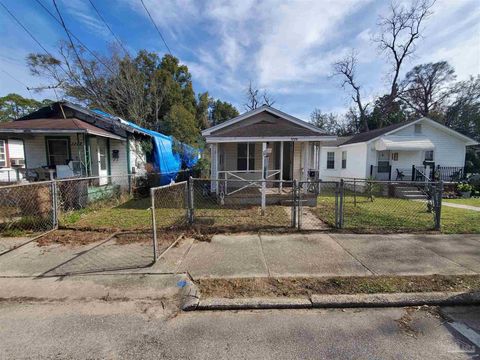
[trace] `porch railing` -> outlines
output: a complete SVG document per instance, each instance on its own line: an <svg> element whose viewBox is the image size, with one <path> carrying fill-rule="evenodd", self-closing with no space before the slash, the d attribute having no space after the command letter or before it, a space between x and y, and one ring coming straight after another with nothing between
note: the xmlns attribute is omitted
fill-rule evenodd
<svg viewBox="0 0 480 360"><path fill-rule="evenodd" d="M457 182L465 179L465 174L464 167L449 167L437 165L436 167L417 166L413 165L409 168L399 168L391 165L385 166L377 166L371 165L370 170L370 177L376 180L389 181L387 180L396 181L432 181Z"/></svg>
<svg viewBox="0 0 480 360"><path fill-rule="evenodd" d="M219 171L218 174L219 174L218 178L224 180L223 186L223 190L225 195L230 195L250 187L254 187L261 188L262 184L262 170L253 170L249 171L237 170L230 171ZM269 170L265 179L266 180L274 180L275 176L281 173L281 170ZM236 185L240 184L240 187L234 187L233 190L229 190L229 185L228 187L229 180L233 180ZM282 186L280 182L279 191L282 192ZM242 187L242 185L245 181L245 183Z"/></svg>

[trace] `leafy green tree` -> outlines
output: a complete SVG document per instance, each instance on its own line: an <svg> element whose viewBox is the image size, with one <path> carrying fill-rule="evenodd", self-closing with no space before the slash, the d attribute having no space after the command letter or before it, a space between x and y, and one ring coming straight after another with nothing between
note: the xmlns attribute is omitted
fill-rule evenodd
<svg viewBox="0 0 480 360"><path fill-rule="evenodd" d="M160 58L157 53L141 50L133 57L113 51L104 57L91 57L79 45L76 49L80 56L78 58L69 44L63 43L59 47L60 59L41 54L30 54L26 60L33 74L52 78L60 84L67 97L93 108L98 108L136 123L141 126L175 136L178 140L185 139L192 144L200 135L199 130L208 126L210 99L207 92L196 96L192 83L192 77L187 66L180 63L178 59L168 54ZM182 131L175 129L173 125L178 123ZM179 118L179 113L186 116L184 120ZM193 126L189 120L193 117L194 121Z"/></svg>
<svg viewBox="0 0 480 360"><path fill-rule="evenodd" d="M329 134L334 134L340 136L344 136L348 135L352 132L347 123L343 120L337 115L332 113L323 113L320 109L316 108L310 115L310 120L312 124L325 131Z"/></svg>
<svg viewBox="0 0 480 360"><path fill-rule="evenodd" d="M209 108L212 101L210 97L209 96L208 92L203 92L205 93L198 94L198 98L196 106L196 115L197 125L201 130L206 129L209 125Z"/></svg>
<svg viewBox="0 0 480 360"><path fill-rule="evenodd" d="M177 140L192 145L197 144L199 139L199 130L196 121L195 116L190 112L181 104L176 104L171 107L169 112L165 117L162 130L171 135Z"/></svg>
<svg viewBox="0 0 480 360"><path fill-rule="evenodd" d="M235 117L239 115L238 110L231 104L217 99L216 101L212 101L210 108L210 121L212 126L222 123Z"/></svg>
<svg viewBox="0 0 480 360"><path fill-rule="evenodd" d="M19 118L28 114L38 109L43 106L47 105L53 101L46 99L40 101L33 99L25 98L18 94L11 93L3 97L0 97L0 122L4 122L13 120Z"/></svg>

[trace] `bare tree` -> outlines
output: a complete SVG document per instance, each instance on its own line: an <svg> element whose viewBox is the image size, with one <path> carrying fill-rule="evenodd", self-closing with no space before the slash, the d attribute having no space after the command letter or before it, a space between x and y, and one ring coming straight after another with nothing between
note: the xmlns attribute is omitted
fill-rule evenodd
<svg viewBox="0 0 480 360"><path fill-rule="evenodd" d="M380 50L386 54L388 59L392 64L390 88L386 103L386 108L382 110L386 119L390 110L391 105L397 97L399 88L398 84L400 71L404 61L414 53L416 42L421 35L421 30L423 22L431 13L431 9L435 0L414 0L410 7L406 7L393 2L390 4L390 14L385 17L380 17L378 25L380 29L378 36L374 39L378 44ZM382 122L379 127L383 126Z"/></svg>
<svg viewBox="0 0 480 360"><path fill-rule="evenodd" d="M254 86L250 80L248 87L246 91L246 102L244 106L247 111L253 110L263 105L273 106L275 103L275 99L265 90L261 94L259 89Z"/></svg>
<svg viewBox="0 0 480 360"><path fill-rule="evenodd" d="M352 93L351 97L358 109L360 116L360 122L362 127L364 131L369 131L368 123L366 113L369 103L362 103L361 88L356 79L356 70L357 56L354 50L352 50L351 53L341 60L338 61L333 64L333 76L341 76L343 79L342 84L342 88L350 88Z"/></svg>

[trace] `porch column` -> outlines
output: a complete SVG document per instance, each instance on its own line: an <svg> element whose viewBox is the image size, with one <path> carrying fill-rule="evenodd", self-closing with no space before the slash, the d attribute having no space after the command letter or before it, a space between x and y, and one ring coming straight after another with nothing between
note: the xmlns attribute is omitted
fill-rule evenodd
<svg viewBox="0 0 480 360"><path fill-rule="evenodd" d="M218 179L218 143L214 143L212 144L211 145L211 161L212 159L211 168L211 179L216 180ZM211 181L211 191L217 193L218 191L218 181Z"/></svg>
<svg viewBox="0 0 480 360"><path fill-rule="evenodd" d="M267 144L268 143L264 142L262 144L262 175L261 180L262 178L261 195L261 201L262 215L266 214L265 213L266 203L266 183L265 181L268 176L268 174L266 174L267 169L266 164L266 160L268 161L266 156Z"/></svg>
<svg viewBox="0 0 480 360"><path fill-rule="evenodd" d="M284 143L282 140L280 143L280 178L279 176L280 182L279 189L280 193L282 193L283 183L283 165L284 147Z"/></svg>

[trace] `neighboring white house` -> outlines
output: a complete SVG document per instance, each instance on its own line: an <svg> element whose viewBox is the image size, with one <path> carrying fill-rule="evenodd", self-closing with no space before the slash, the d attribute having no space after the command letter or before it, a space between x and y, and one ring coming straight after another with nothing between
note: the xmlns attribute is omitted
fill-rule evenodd
<svg viewBox="0 0 480 360"><path fill-rule="evenodd" d="M409 180L430 179L434 178L446 181L454 181L462 178L465 161L466 147L478 144L476 141L433 120L426 118L421 118L416 120L393 125L348 137L340 138L336 141L321 147L320 158L320 179L325 180L337 180L341 178L374 178L378 180Z"/></svg>
<svg viewBox="0 0 480 360"><path fill-rule="evenodd" d="M272 107L264 105L225 122L202 131L211 152L211 179L232 180L228 182L229 188L234 188L238 181L248 181L264 179L271 180L307 180L310 176L318 176L320 150L324 142L335 140L336 136L328 135L321 129ZM217 182L212 182L212 191L217 192Z"/></svg>

